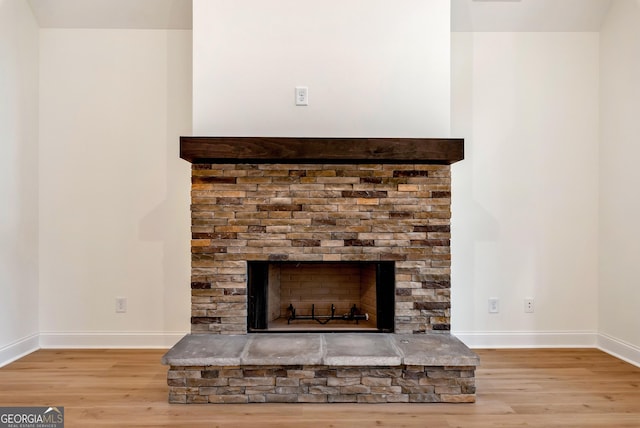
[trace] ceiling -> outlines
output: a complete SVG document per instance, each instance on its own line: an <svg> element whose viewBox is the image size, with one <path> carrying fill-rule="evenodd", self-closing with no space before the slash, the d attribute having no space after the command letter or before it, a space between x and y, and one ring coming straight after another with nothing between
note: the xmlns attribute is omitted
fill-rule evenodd
<svg viewBox="0 0 640 428"><path fill-rule="evenodd" d="M192 29L192 0L28 0L38 23L41 28L79 28L120 29Z"/></svg>
<svg viewBox="0 0 640 428"><path fill-rule="evenodd" d="M452 31L497 32L595 32L599 30L613 0L452 0Z"/></svg>
<svg viewBox="0 0 640 428"><path fill-rule="evenodd" d="M612 0L451 0L452 16L451 21L452 31L477 31L511 32L526 31L536 32L577 31L599 31ZM192 0L28 0L41 28L67 28L192 29Z"/></svg>

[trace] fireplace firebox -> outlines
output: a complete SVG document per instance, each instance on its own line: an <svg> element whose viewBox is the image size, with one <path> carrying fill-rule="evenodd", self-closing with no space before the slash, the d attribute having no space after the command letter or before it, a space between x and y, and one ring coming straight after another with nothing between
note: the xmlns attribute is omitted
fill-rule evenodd
<svg viewBox="0 0 640 428"><path fill-rule="evenodd" d="M343 332L351 331L370 332L393 332L394 323L395 289L395 262L259 262L248 262L248 328L250 332L326 332L330 331Z"/></svg>

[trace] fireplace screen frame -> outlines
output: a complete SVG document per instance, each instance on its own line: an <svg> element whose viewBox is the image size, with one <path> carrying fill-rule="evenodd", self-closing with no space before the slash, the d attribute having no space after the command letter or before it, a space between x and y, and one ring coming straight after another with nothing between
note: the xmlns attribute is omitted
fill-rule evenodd
<svg viewBox="0 0 640 428"><path fill-rule="evenodd" d="M354 323L352 331L380 333L393 333L395 320L395 261L342 261L334 262L312 261L247 261L247 287L248 291L247 318L247 327L249 332L254 333L286 332L297 333L301 332L318 333L332 332L331 323L327 323L320 328L311 328L307 325L296 328L295 326L283 331L269 329L268 303L269 295L269 266L335 264L348 266L359 265L372 265L375 270L376 282L375 286L376 300L376 329L361 329ZM344 332L351 330L342 326L334 331Z"/></svg>

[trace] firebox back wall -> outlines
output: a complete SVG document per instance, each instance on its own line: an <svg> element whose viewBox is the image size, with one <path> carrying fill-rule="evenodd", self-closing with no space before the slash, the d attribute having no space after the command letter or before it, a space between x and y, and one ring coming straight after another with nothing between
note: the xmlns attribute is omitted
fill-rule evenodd
<svg viewBox="0 0 640 428"><path fill-rule="evenodd" d="M245 334L247 330L247 261L396 261L395 333L421 333L432 330L449 330L450 323L450 169L448 165L366 164L192 164L192 309L191 318L192 332L220 334Z"/></svg>

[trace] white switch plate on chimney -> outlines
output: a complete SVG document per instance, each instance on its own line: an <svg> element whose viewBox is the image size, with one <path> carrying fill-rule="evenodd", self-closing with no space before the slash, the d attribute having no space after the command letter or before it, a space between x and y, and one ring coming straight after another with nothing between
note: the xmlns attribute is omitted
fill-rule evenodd
<svg viewBox="0 0 640 428"><path fill-rule="evenodd" d="M307 106L308 104L308 87L301 86L297 86L296 88L295 86L295 105L298 106Z"/></svg>

